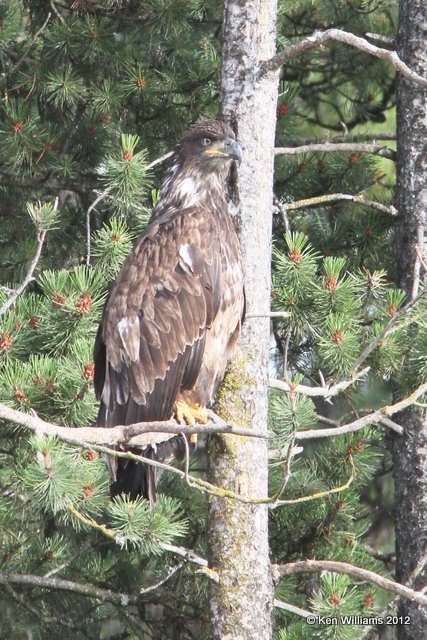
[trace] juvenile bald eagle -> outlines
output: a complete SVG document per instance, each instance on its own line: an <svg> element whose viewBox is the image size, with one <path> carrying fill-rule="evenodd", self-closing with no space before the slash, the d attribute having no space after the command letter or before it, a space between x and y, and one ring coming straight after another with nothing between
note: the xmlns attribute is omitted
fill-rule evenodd
<svg viewBox="0 0 427 640"><path fill-rule="evenodd" d="M225 182L232 162L241 160L241 150L230 127L218 121L209 120L193 124L175 149L171 166L162 184L161 196L145 231L124 263L106 303L95 343L95 389L100 402L98 425L108 427L146 421L168 420L174 417L189 424L206 420L205 409L212 401L224 375L226 365L239 334L244 311L243 276L238 242L225 197ZM110 471L113 477L112 494L127 492L133 498L140 494L154 500L156 476L152 467L124 460L109 460ZM173 450L170 441L148 446L142 453L144 457L164 460ZM165 434L157 434L162 442L166 439Z"/></svg>

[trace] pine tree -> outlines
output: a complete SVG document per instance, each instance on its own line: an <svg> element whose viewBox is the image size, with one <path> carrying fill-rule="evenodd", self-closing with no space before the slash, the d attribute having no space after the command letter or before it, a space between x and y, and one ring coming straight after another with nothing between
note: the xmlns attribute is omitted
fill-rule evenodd
<svg viewBox="0 0 427 640"><path fill-rule="evenodd" d="M194 0L137 2L122 0L51 2L4 0L0 3L0 34L2 106L0 132L0 251L0 403L59 425L93 425L98 408L93 391L93 341L107 291L157 199L163 157L193 120L219 114L222 3ZM406 308L408 298L396 285L394 143L395 73L389 62L334 41L289 60L281 71L277 109L276 148L321 141L354 144L353 150L277 154L274 190L272 297L274 347L271 366L278 381L270 395L270 494L278 503L270 512L271 561L280 565L308 558L341 560L386 576L393 562L390 428L399 428L381 408L407 396L426 379L425 298ZM0 528L1 638L199 638L211 638L208 608L210 573L202 563L207 554L207 496L167 471L162 477L159 498L153 510L142 499L132 502L125 496L109 500L108 477L100 447L87 448L38 434L0 420ZM318 575L295 574L278 581L274 637L280 640L367 638L374 630L359 625L307 626L300 609L324 616L379 614L393 598L388 592L348 576L328 572ZM387 47L397 28L396 3L279 1L277 45L280 50L321 28L343 28ZM357 429L336 437L314 438L312 432L358 421ZM206 451L202 445L189 470L196 477L206 475ZM324 390L316 396L306 394L307 387ZM370 152L355 145L370 144Z"/></svg>

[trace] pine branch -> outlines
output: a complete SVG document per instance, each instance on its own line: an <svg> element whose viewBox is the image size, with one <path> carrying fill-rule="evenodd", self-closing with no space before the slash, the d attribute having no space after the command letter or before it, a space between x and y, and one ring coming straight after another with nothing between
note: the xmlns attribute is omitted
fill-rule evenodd
<svg viewBox="0 0 427 640"><path fill-rule="evenodd" d="M387 417L401 411L410 406L413 406L418 398L427 392L427 383L424 383L405 398L392 405L387 405L360 418L351 423L330 429L318 429L296 432L295 437L296 441L337 436L357 431L369 425L381 423L402 435L404 430L401 426L387 419Z"/></svg>
<svg viewBox="0 0 427 640"><path fill-rule="evenodd" d="M108 187L103 190L91 204L88 208L86 212L86 243L87 247L86 260L86 264L90 266L91 250L91 212L95 209L98 204L108 197L112 190L112 187ZM173 150L164 154L158 158L147 165L146 168L147 170L152 168L164 162L173 155Z"/></svg>
<svg viewBox="0 0 427 640"><path fill-rule="evenodd" d="M427 596L404 585L392 581L372 571L357 567L348 563L328 560L304 560L282 565L272 565L273 579L277 581L284 577L301 573L319 573L325 571L330 571L350 576L359 580L366 581L379 587L397 594L400 596L423 605L427 605Z"/></svg>
<svg viewBox="0 0 427 640"><path fill-rule="evenodd" d="M62 190L67 190L84 195L89 194L99 189L101 184L99 177L95 174L82 174L73 178L57 176L53 176L49 173L44 175L34 176L22 176L14 174L9 174L0 170L0 185L12 186L23 188L43 189L52 192L56 192ZM169 152L148 164L145 168L149 169L167 160L173 152Z"/></svg>
<svg viewBox="0 0 427 640"><path fill-rule="evenodd" d="M421 292L402 307L393 315L378 336L372 340L362 352L352 366L352 371L357 370L375 348L382 342L384 338L394 327L398 319L413 307L423 296L427 294L427 286Z"/></svg>
<svg viewBox="0 0 427 640"><path fill-rule="evenodd" d="M397 215L397 210L393 205L388 206L366 198L362 195L356 195L337 193L335 194L326 194L318 197L308 198L288 203L281 203L281 206L287 211L292 211L313 206L327 204L331 202L342 201L349 201L376 209L393 216Z"/></svg>
<svg viewBox="0 0 427 640"><path fill-rule="evenodd" d="M6 82L9 76L13 75L20 67L27 57L27 56L33 45L36 41L38 37L44 30L47 26L50 20L52 14L49 12L45 21L41 27L34 35L31 39L30 43L22 55L14 66L5 73L3 73L0 79L0 86Z"/></svg>
<svg viewBox="0 0 427 640"><path fill-rule="evenodd" d="M311 35L296 43L291 45L268 60L261 64L258 74L259 78L271 72L277 71L287 62L313 48L317 47L330 41L335 41L344 43L356 48L378 58L388 60L396 70L400 72L409 79L423 86L427 87L427 78L424 78L412 70L401 60L396 52L381 48L372 44L365 39L348 32L337 29L329 29L325 31L316 31Z"/></svg>
<svg viewBox="0 0 427 640"><path fill-rule="evenodd" d="M295 155L304 153L321 152L341 152L345 151L356 152L365 152L373 154L395 161L396 159L396 152L391 148L376 144L358 143L354 143L346 142L342 143L334 142L324 142L322 143L317 143L301 145L294 147L277 147L274 149L275 155Z"/></svg>
<svg viewBox="0 0 427 640"><path fill-rule="evenodd" d="M166 551L176 554L184 558L183 562L176 566L173 572L169 574L158 583L140 591L140 593L145 593L154 590L163 584L180 568L187 562L193 563L201 567L199 573L205 573L211 579L218 581L214 571L208 568L208 561L201 557L191 550L183 547L167 543L159 542L159 547ZM67 509L83 524L93 529L122 546L125 541L122 534L102 523L98 523L92 518L86 516L73 507ZM167 467L170 465L162 465Z"/></svg>
<svg viewBox="0 0 427 640"><path fill-rule="evenodd" d="M313 397L321 397L328 399L333 396L337 395L350 386L358 382L366 376L370 370L369 366L361 370L356 372L351 378L344 380L332 385L326 385L319 387L313 387L299 384L295 385L281 380L273 379L269 379L269 386L283 391L302 394Z"/></svg>
<svg viewBox="0 0 427 640"><path fill-rule="evenodd" d="M109 448L94 442L99 432L108 432L100 435L103 441L107 434L117 428L108 429L95 427L75 428L61 427L44 421L37 417L33 417L0 404L0 418L4 418L40 433L56 437L69 444L102 453L117 458L129 459L135 462L149 465L164 470L170 471L183 479L192 487L206 494L230 498L246 504L266 504L273 508L279 506L300 503L319 499L344 490L353 482L353 473L345 483L337 487L293 499L283 500L278 500L277 494L270 497L255 499L243 496L233 491L220 488L198 477L189 475L188 470L184 471L167 464L135 454L129 451L125 452ZM96 529L119 542L119 538L115 532L87 518L73 507L69 507L69 511L82 522ZM74 433L83 432L93 438L91 442L69 436L70 432ZM160 441L151 434L142 446ZM140 443L143 435L131 440L126 444L134 448L136 442ZM232 429L229 433L238 435ZM211 433L219 433L212 428ZM254 434L248 430L248 435ZM149 425L155 423L144 423ZM200 425L206 427L211 425Z"/></svg>
<svg viewBox="0 0 427 640"><path fill-rule="evenodd" d="M203 569L199 569L201 573L206 573L210 579L217 581L214 571L208 568L208 561L202 557L196 554L193 550L163 542L159 542L158 546L165 551L173 553L184 558L184 562L189 562L197 565ZM98 523L92 518L86 516L73 507L68 508L71 514L78 519L83 524L90 527L120 545L124 544L124 539L122 534L102 523ZM163 579L163 581L146 589L147 592L152 590L167 580ZM170 466L159 463L155 466L166 467ZM139 457L133 455L131 459ZM179 474L184 475L181 471ZM125 457L126 455L119 457Z"/></svg>

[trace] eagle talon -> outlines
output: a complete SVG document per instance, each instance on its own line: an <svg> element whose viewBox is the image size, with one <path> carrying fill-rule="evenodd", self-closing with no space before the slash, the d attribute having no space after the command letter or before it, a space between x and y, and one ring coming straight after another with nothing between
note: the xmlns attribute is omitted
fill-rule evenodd
<svg viewBox="0 0 427 640"><path fill-rule="evenodd" d="M200 404L189 405L186 401L182 400L177 400L175 407L175 417L178 422L186 424L190 426L199 423L206 424L208 421L206 410L206 408L199 405Z"/></svg>

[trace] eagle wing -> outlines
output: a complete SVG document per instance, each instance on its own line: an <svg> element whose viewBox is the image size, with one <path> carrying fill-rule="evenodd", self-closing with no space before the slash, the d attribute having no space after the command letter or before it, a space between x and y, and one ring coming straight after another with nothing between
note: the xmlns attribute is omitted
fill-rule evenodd
<svg viewBox="0 0 427 640"><path fill-rule="evenodd" d="M205 347L206 333L217 315L221 300L222 280L220 235L216 218L195 207L155 221L149 226L128 257L109 296L95 343L95 390L101 402L98 423L106 427L143 421L166 420L171 417L180 390L191 389L199 374Z"/></svg>

